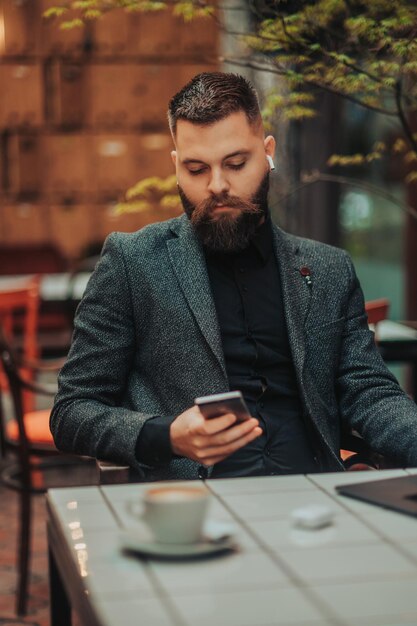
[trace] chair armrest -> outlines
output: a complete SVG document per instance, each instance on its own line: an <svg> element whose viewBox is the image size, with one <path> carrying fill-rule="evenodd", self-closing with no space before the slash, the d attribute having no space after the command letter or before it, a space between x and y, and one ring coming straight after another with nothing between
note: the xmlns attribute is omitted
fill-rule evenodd
<svg viewBox="0 0 417 626"><path fill-rule="evenodd" d="M343 463L346 470L351 471L375 470L399 468L403 466L391 458L385 457L372 449L357 432L353 431L349 433L344 432L342 436L342 449L354 453L343 460Z"/></svg>

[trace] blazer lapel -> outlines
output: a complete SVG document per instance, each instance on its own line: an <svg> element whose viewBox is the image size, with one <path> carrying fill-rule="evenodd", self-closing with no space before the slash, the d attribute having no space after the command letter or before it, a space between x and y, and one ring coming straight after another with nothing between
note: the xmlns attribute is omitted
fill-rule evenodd
<svg viewBox="0 0 417 626"><path fill-rule="evenodd" d="M177 236L167 241L168 253L178 281L189 306L206 341L220 364L223 374L227 377L219 327L210 285L203 251L186 216L184 216L172 225L171 229ZM310 307L311 291L315 284L309 286L301 271L302 267L308 267L309 260L304 257L298 243L294 243L291 237L274 225L274 249L280 273L286 321L290 345L297 377L301 381L304 367L305 353L304 325Z"/></svg>
<svg viewBox="0 0 417 626"><path fill-rule="evenodd" d="M177 236L167 241L168 252L175 274L189 306L204 337L219 363L225 377L227 377L219 327L214 301L212 295L203 251L186 216L184 216L174 224L171 229Z"/></svg>
<svg viewBox="0 0 417 626"><path fill-rule="evenodd" d="M297 377L301 382L305 357L305 349L304 326L310 306L312 288L314 284L308 285L308 280L302 273L302 268L308 268L308 260L304 258L300 250L299 244L294 242L291 237L274 225L273 229L274 235L274 247L280 273L284 306L288 335Z"/></svg>

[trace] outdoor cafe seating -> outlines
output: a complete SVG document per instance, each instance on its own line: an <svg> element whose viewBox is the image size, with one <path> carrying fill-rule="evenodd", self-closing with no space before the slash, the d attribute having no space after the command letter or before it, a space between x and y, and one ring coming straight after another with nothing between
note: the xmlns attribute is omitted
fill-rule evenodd
<svg viewBox="0 0 417 626"><path fill-rule="evenodd" d="M16 610L18 615L25 615L27 608L32 521L31 498L33 494L46 492L49 487L62 484L62 479L56 480L57 471L80 465L80 458L59 453L55 447L49 427L50 408L36 408L36 400L40 395L47 396L51 406L56 392L56 386L39 382L38 374L46 374L55 378L64 361L42 361L38 359L40 348L38 344L39 292L39 276L17 280L16 287L0 291L0 438L2 465L0 475L1 483L19 493L19 535L17 555L18 569L18 580L16 598ZM71 478L67 483L72 484Z"/></svg>
<svg viewBox="0 0 417 626"><path fill-rule="evenodd" d="M16 609L19 616L27 612L28 591L30 568L30 539L32 523L31 498L33 494L46 491L50 486L66 484L59 475L59 468L79 467L81 461L94 469L88 475L87 481L105 486L138 482L141 478L127 467L118 465L104 460L91 461L62 455L55 449L49 429L49 408L38 409L34 402L34 392L49 395L50 403L57 387L38 383L39 372L49 374L63 363L63 358L54 363L47 361L42 363L39 357L48 352L48 345L39 341L39 337L45 337L45 319L39 324L41 306L51 298L61 305L64 320L68 321L67 338L68 342L73 322L68 318L68 310L73 315L93 266L80 266L80 271L0 278L0 321L1 335L0 342L2 367L1 376L1 389L12 401L12 420L9 411L7 421L3 410L0 421L3 463L1 477L3 484L17 491L20 499L19 518L19 542L17 558L19 577L16 596ZM394 464L374 453L357 434L352 432L344 434L341 454L347 470L394 468ZM387 298L365 303L368 320L376 332L376 340L380 348L386 344L379 340L379 327L388 316L389 304ZM71 290L71 307L68 309L68 294ZM67 471L67 485L72 483Z"/></svg>

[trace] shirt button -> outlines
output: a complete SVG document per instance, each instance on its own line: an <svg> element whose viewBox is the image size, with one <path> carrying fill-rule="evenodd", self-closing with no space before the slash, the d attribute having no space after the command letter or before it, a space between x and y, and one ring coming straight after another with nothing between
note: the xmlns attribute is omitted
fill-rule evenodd
<svg viewBox="0 0 417 626"><path fill-rule="evenodd" d="M243 286L243 291L246 292L248 291L248 288L245 286Z"/></svg>
<svg viewBox="0 0 417 626"><path fill-rule="evenodd" d="M266 456L270 456L270 450L267 446L264 450L264 452Z"/></svg>
<svg viewBox="0 0 417 626"><path fill-rule="evenodd" d="M240 267L239 270L240 273L244 273L245 269L244 271L244 268Z"/></svg>
<svg viewBox="0 0 417 626"><path fill-rule="evenodd" d="M259 406L262 408L264 408L265 404L264 406L264 402L260 402Z"/></svg>

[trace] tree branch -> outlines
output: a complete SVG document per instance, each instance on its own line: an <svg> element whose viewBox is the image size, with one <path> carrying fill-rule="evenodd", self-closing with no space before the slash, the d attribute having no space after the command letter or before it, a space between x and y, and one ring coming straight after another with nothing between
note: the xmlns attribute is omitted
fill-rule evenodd
<svg viewBox="0 0 417 626"><path fill-rule="evenodd" d="M395 99L397 107L398 115L400 120L406 137L409 144L413 151L417 154L417 143L414 137L411 129L402 106L402 84L400 79L396 82L395 95Z"/></svg>
<svg viewBox="0 0 417 626"><path fill-rule="evenodd" d="M335 89L327 85L303 78L303 82L310 86L333 94L348 100L369 110L385 115L393 117L397 117L398 114L396 110L382 109L383 108L373 106L363 102L362 100L355 98L349 94L346 94ZM288 70L284 68L280 69L275 69L268 65L262 65L255 63L252 61L242 61L224 57L220 57L220 60L230 64L275 74L283 76L288 76Z"/></svg>
<svg viewBox="0 0 417 626"><path fill-rule="evenodd" d="M323 56L334 63L342 65L342 66L352 70L356 73L367 77L371 81L383 87L386 92L392 93L393 89L386 86L381 78L365 69L364 68L353 63L341 60L334 57L325 49L321 46L320 51ZM278 16L287 39L296 45L302 47L306 53L311 53L309 46L303 43L301 39L298 40L289 33L287 29L284 16L280 13ZM279 38L267 38L257 34L256 36L262 40L275 42L281 45L286 42L281 42ZM410 104L416 105L417 101L409 96L408 94L404 94L406 101ZM310 21L306 21L314 28L315 24ZM333 31L332 36L336 38L337 34Z"/></svg>
<svg viewBox="0 0 417 626"><path fill-rule="evenodd" d="M301 180L301 184L295 186L287 193L277 198L277 203L293 195L301 190L319 182L326 182L340 184L358 188L368 192L373 195L381 197L395 205L417 221L417 211L391 194L377 186L367 182L347 177L322 173L316 170L302 175Z"/></svg>

